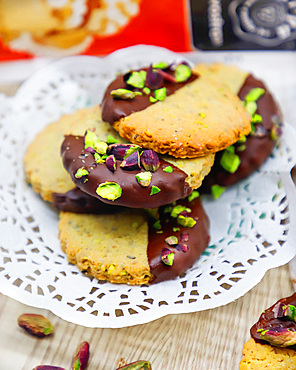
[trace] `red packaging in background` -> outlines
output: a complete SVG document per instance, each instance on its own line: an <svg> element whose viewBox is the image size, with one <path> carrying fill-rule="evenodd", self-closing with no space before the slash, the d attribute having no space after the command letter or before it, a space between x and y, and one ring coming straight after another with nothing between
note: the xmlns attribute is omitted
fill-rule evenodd
<svg viewBox="0 0 296 370"><path fill-rule="evenodd" d="M106 55L118 49L138 44L149 44L164 47L176 52L183 52L195 50L294 50L296 46L296 0L291 0L0 0L0 61L32 58L36 56L55 58L76 54L99 55Z"/></svg>
<svg viewBox="0 0 296 370"><path fill-rule="evenodd" d="M181 52L192 50L189 11L189 3L185 0L35 0L0 0L0 61L18 59L31 58L35 56L58 57L75 54L102 55L108 54L117 49L138 44L150 44L165 47L174 51Z"/></svg>

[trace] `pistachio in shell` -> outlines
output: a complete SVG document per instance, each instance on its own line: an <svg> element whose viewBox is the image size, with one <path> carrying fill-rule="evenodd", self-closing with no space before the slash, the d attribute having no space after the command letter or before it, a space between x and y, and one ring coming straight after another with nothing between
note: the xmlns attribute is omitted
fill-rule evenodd
<svg viewBox="0 0 296 370"><path fill-rule="evenodd" d="M49 335L53 333L53 326L49 320L43 316L38 314L26 313L27 314L23 314L18 317L18 325L30 334L40 338L42 338Z"/></svg>
<svg viewBox="0 0 296 370"><path fill-rule="evenodd" d="M147 361L137 361L120 367L115 370L152 370L151 364Z"/></svg>
<svg viewBox="0 0 296 370"><path fill-rule="evenodd" d="M84 341L80 344L79 344L75 352L72 363L72 370L82 370L86 369L88 363L89 357L89 343L86 341Z"/></svg>

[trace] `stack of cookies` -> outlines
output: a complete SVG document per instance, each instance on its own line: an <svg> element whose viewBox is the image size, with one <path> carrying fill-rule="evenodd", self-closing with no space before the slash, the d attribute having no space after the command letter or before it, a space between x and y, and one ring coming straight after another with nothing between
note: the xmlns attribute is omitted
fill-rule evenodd
<svg viewBox="0 0 296 370"><path fill-rule="evenodd" d="M209 242L209 220L203 208L197 191L206 175L207 180L201 188L205 192L211 191L216 197L228 186L247 176L261 165L271 152L279 132L280 114L271 96L263 84L238 68L221 65L199 65L192 69L186 62L176 64L161 62L119 76L107 87L101 105L84 109L63 117L40 133L28 148L25 160L26 178L35 191L61 211L59 225L61 245L71 263L76 264L80 270L101 280L138 285L154 283L177 277L193 265ZM264 147L264 153L254 160L254 149ZM213 176L208 175L213 164L216 169ZM219 152L219 160L214 162L215 152ZM235 180L221 181L229 176Z"/></svg>

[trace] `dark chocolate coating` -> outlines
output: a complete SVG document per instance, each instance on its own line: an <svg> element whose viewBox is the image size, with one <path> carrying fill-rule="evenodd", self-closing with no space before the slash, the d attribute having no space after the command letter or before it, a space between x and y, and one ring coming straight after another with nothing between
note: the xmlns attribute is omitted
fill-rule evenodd
<svg viewBox="0 0 296 370"><path fill-rule="evenodd" d="M192 192L192 189L186 181L187 174L178 168L163 160L160 160L160 166L158 170L153 173L150 185L147 187L142 187L138 182L135 176L137 173L146 171L142 168L139 170L125 170L120 167L121 161L116 161L116 169L114 173L109 170L104 163L96 165L93 154L89 153L87 157L84 157L84 138L70 135L65 137L61 150L64 167L69 173L75 185L88 194L99 199L106 204L124 206L132 208L155 208L186 197ZM103 182L115 182L122 187L122 195L117 200L111 201L100 197L96 192L97 187ZM75 178L76 171L82 167L89 171L88 182L85 177L79 179ZM156 186L162 190L158 193L150 196L152 186ZM170 166L174 169L172 173L168 173L163 171L166 166Z"/></svg>
<svg viewBox="0 0 296 370"><path fill-rule="evenodd" d="M52 203L54 207L61 211L77 213L106 214L114 213L125 210L125 207L112 206L101 201L97 198L95 198L81 191L79 188L75 187L75 188L65 193L53 193L53 199Z"/></svg>
<svg viewBox="0 0 296 370"><path fill-rule="evenodd" d="M146 95L144 94L136 97L130 100L116 99L113 98L110 93L112 91L120 88L129 89L133 91L142 91L139 89L132 88L125 83L124 79L124 75L119 75L111 83L107 88L103 97L101 105L102 111L102 117L103 121L108 122L112 124L120 119L130 115L135 112L140 111L145 109L149 106L156 103L151 103L149 98L153 94ZM186 82L173 82L165 80L161 87L166 87L166 92L167 96L172 94L179 89L183 87L187 84L192 82L199 77L193 73ZM140 70L146 70L147 72L148 68L144 68Z"/></svg>
<svg viewBox="0 0 296 370"><path fill-rule="evenodd" d="M199 199L196 199L191 202L183 200L176 202L191 209L189 216L195 218L198 222L191 228L179 226L175 219L169 218L163 213L164 207L159 208L160 222L162 226L163 233L157 233L157 231L153 226L155 219L149 219L148 234L148 242L147 251L148 261L151 271L155 278L149 283L157 283L161 281L170 280L179 276L194 264L208 244L209 240L209 219L205 212ZM64 194L54 194L54 204L59 210L64 211L80 213L109 213L118 212L125 209L124 207L112 206L99 201L97 198L92 197L76 188ZM187 252L178 251L175 247L170 247L164 240L171 235L175 235L181 243L185 244L189 247ZM162 249L167 248L175 252L175 258L172 266L168 266L163 263L161 259ZM173 231L173 227L179 227L179 231ZM186 235L185 241L182 241L182 236Z"/></svg>
<svg viewBox="0 0 296 370"><path fill-rule="evenodd" d="M265 340L260 339L260 335L257 331L261 329L268 330L277 327L286 328L292 331L296 332L296 323L285 318L276 318L277 312L278 314L279 308L283 305L291 305L296 306L296 292L292 296L285 298L281 299L269 308L264 311L261 315L257 323L253 325L251 329L250 328L250 333L253 339L258 342L263 344L269 342L263 341ZM296 350L296 345L287 347L287 348Z"/></svg>
<svg viewBox="0 0 296 370"><path fill-rule="evenodd" d="M235 152L239 157L241 162L236 172L232 174L227 171L220 165L220 160L224 151L216 153L215 161L210 173L204 180L200 191L206 193L211 191L211 186L215 184L226 187L233 185L248 177L262 165L270 155L276 144L276 140L272 140L271 135L271 129L282 122L281 114L272 96L262 81L256 79L251 75L249 75L242 86L238 95L241 100L244 100L245 96L254 88L259 87L265 89L265 94L260 97L257 101L257 109L256 113L262 116L262 123L257 124L255 127L261 134L249 135L248 134L246 142L234 144L235 148ZM245 150L241 151L237 150L241 145L245 145Z"/></svg>
<svg viewBox="0 0 296 370"><path fill-rule="evenodd" d="M152 220L149 224L149 238L147 254L151 272L156 277L151 283L156 283L162 281L174 279L190 268L208 245L209 239L209 220L202 206L200 199L196 199L191 202L184 200L179 200L176 204L180 204L190 208L192 212L188 215L198 221L193 227L183 227L177 224L176 220L171 218L166 218L161 209L160 210L160 217L163 233L156 233L156 231L151 224L153 223ZM186 235L187 240L182 243L189 247L188 252L179 251L174 247L168 245L165 241L166 238L172 235L176 236L180 243L181 235ZM167 248L175 253L173 266L168 266L163 263L161 259L161 253L163 248ZM172 227L179 227L180 231L174 232Z"/></svg>

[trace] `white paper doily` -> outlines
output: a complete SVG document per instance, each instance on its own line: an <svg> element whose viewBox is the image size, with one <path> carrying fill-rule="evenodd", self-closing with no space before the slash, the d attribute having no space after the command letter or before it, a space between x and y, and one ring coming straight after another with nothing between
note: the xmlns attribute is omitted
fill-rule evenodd
<svg viewBox="0 0 296 370"><path fill-rule="evenodd" d="M218 201L205 200L204 205L211 221L211 244L196 263L183 277L147 287L135 287L98 282L82 275L76 267L68 264L66 257L60 248L58 237L58 213L34 192L24 181L23 159L26 148L38 131L65 113L71 112L78 108L100 102L104 88L116 73L162 60L179 60L184 58L165 49L143 46L137 46L116 52L104 59L84 56L67 58L53 63L42 69L22 85L15 97L11 98L0 96L0 133L1 137L0 156L0 292L28 305L48 309L65 320L90 327L124 327L148 322L168 314L199 311L224 305L243 295L258 283L268 269L287 263L295 256L296 226L296 204L295 189L290 176L290 170L296 162L295 130L287 124L279 146L264 166L250 178L225 192Z"/></svg>

